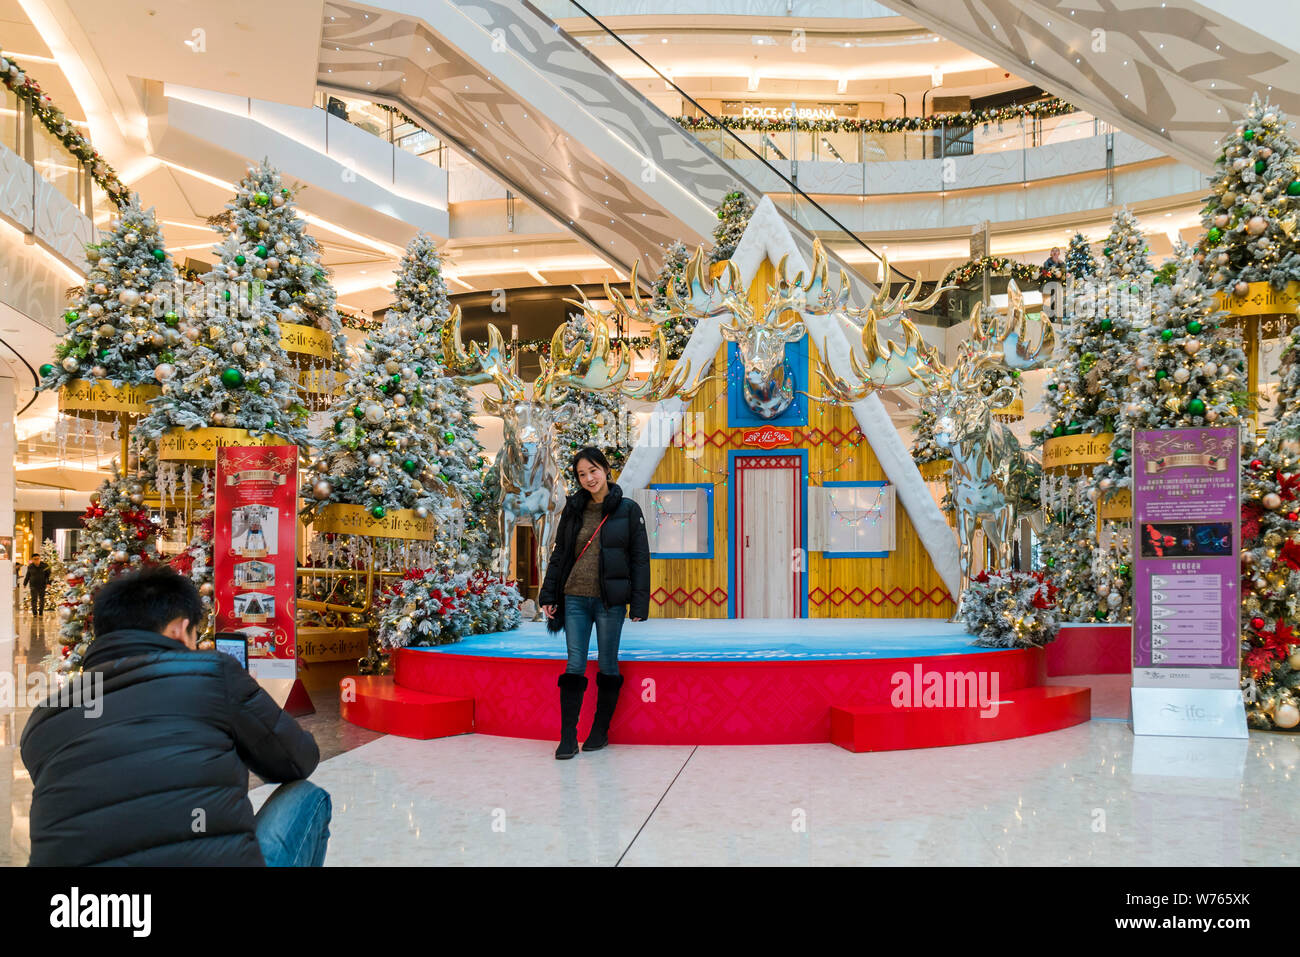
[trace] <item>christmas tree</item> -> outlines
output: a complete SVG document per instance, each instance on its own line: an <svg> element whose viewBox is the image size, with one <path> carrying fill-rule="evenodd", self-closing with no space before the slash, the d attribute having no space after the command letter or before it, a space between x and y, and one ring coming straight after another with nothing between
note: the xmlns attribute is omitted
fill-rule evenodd
<svg viewBox="0 0 1300 957"><path fill-rule="evenodd" d="M90 495L91 502L81 519L83 528L76 552L64 570L68 588L58 607L64 648L62 658L57 660L58 671L69 672L79 670L83 659L93 640L92 611L94 593L106 582L121 574L157 564L161 561L157 548L158 522L145 505L143 485L134 479L124 478L114 466L114 475Z"/></svg>
<svg viewBox="0 0 1300 957"><path fill-rule="evenodd" d="M460 456L442 457L439 450L456 442L457 434L446 428L445 416L433 414L432 403L447 401L447 392L457 389L438 364L439 344L404 314L390 311L382 329L368 338L357 366L350 372L343 394L329 411L327 430L319 445L319 454L301 492L308 501L303 513L310 515L322 506L334 503L362 504L374 517L381 518L390 510L413 509L420 518L433 514L441 525L451 520L450 486L462 489L477 487L475 478Z"/></svg>
<svg viewBox="0 0 1300 957"><path fill-rule="evenodd" d="M57 607L63 602L68 590L66 569L54 542L47 539L42 542L40 552L44 562L50 570L46 596L47 607Z"/></svg>
<svg viewBox="0 0 1300 957"><path fill-rule="evenodd" d="M1300 162L1294 138L1288 133L1286 114L1255 94L1245 117L1234 132L1221 141L1224 147L1216 162L1217 171L1201 218L1207 229L1204 246L1211 287L1244 296L1248 283L1266 281L1280 291L1288 282L1300 281Z"/></svg>
<svg viewBox="0 0 1300 957"><path fill-rule="evenodd" d="M1075 280L1085 279L1097 273L1097 263L1092 254L1090 245L1082 233L1076 232L1069 242L1064 259L1067 276Z"/></svg>
<svg viewBox="0 0 1300 957"><path fill-rule="evenodd" d="M442 262L431 238L419 234L407 244L394 285L395 300L385 319L408 328L423 352L434 359L421 366L430 380L423 393L426 437L433 440L436 452L428 470L438 477L433 486L443 508L437 543L438 555L449 568L490 568L494 552L499 545L493 495L485 484L485 455L474 418L472 396L448 376L440 363L443 331L453 312L442 275ZM408 428L404 436L415 442Z"/></svg>
<svg viewBox="0 0 1300 957"><path fill-rule="evenodd" d="M159 363L154 375L162 386L162 396L151 401L154 410L140 421L137 432L146 439L154 440L173 427L189 429L212 426L244 429L253 433L274 432L294 444L306 445L307 437L304 428L307 412L283 371L287 363L280 341L280 328L262 282L254 278L255 255L248 245L232 235L218 246L219 264L209 275L207 304L180 322L181 342L170 361Z"/></svg>
<svg viewBox="0 0 1300 957"><path fill-rule="evenodd" d="M669 247L663 266L653 285L653 295L651 309L653 313L664 313L669 307L667 295L671 283L680 292L687 289L687 269L691 255L685 244L678 240ZM680 358L694 329L696 320L688 316L670 316L659 323L664 333L667 344L669 358Z"/></svg>
<svg viewBox="0 0 1300 957"><path fill-rule="evenodd" d="M336 307L336 294L320 261L320 251L316 240L306 232L304 220L297 214L293 190L282 182L279 171L264 160L259 166L249 169L223 215L215 219L214 224L226 237L233 235L250 248L249 265L253 276L264 284L274 319L278 323L306 325L324 330L333 337L336 350L342 352L346 342Z"/></svg>
<svg viewBox="0 0 1300 957"><path fill-rule="evenodd" d="M76 290L64 317L69 328L56 348L57 363L41 365L42 389L58 389L73 379L129 384L152 384L159 354L176 343L177 336L168 326L175 323L179 298L174 265L167 252L152 209L143 210L134 194L110 223L110 230L100 243L85 247L90 266L85 285Z"/></svg>
<svg viewBox="0 0 1300 957"><path fill-rule="evenodd" d="M1159 287L1152 322L1143 328L1133 366L1135 375L1117 421L1110 460L1096 467L1094 477L1103 499L1119 489L1131 488L1132 437L1134 430L1174 429L1241 424L1241 415L1248 406L1245 354L1242 350L1239 330L1223 327L1224 312L1216 312L1213 293L1204 284L1202 274L1190 248L1184 245L1179 250L1173 284Z"/></svg>
<svg viewBox="0 0 1300 957"><path fill-rule="evenodd" d="M435 240L424 233L418 233L409 243L401 260L394 285L394 301L385 314L386 318L403 319L413 323L424 317L430 317L435 321L429 333L435 343L441 342L442 325L451 312L451 307L441 259Z"/></svg>
<svg viewBox="0 0 1300 957"><path fill-rule="evenodd" d="M1300 725L1300 636L1295 633L1300 616L1300 473L1300 447L1292 440L1284 440L1282 449L1266 441L1253 451L1243 444L1242 489L1242 685L1248 723L1255 728L1291 730Z"/></svg>
<svg viewBox="0 0 1300 957"><path fill-rule="evenodd" d="M713 232L714 245L710 255L710 263L716 263L729 259L737 246L753 214L755 207L750 198L736 185L726 196L715 212L719 221Z"/></svg>

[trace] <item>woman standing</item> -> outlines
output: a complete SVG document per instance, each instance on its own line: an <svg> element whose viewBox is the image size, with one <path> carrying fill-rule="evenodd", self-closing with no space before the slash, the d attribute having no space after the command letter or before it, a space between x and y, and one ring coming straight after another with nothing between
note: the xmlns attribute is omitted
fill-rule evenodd
<svg viewBox="0 0 1300 957"><path fill-rule="evenodd" d="M570 466L580 490L568 498L561 516L552 556L538 597L551 632L565 631L568 654L567 670L559 676L561 716L561 739L555 758L568 759L578 754L577 723L588 681L585 675L591 632L594 624L598 642L597 706L590 734L582 749L590 752L606 746L609 727L624 678L618 672L619 637L629 603L632 621L644 621L648 616L650 585L649 549L643 514L636 502L624 497L618 484L612 483L609 463L600 449L587 447L576 453Z"/></svg>

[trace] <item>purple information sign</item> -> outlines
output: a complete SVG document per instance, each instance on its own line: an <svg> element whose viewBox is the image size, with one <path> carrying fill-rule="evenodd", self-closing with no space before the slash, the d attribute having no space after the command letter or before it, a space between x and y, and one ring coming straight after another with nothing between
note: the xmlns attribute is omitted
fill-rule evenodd
<svg viewBox="0 0 1300 957"><path fill-rule="evenodd" d="M1133 445L1134 563L1134 668L1186 667L1238 668L1239 647L1240 572L1239 433L1235 427L1135 432Z"/></svg>

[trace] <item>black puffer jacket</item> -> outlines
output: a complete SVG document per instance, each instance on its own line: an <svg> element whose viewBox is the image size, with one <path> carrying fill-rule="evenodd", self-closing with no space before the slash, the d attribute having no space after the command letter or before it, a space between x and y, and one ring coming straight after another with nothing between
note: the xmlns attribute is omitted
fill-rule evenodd
<svg viewBox="0 0 1300 957"><path fill-rule="evenodd" d="M97 638L83 663L87 674L103 673L102 713L93 717L96 709L37 706L21 737L21 754L35 787L30 817L31 866L138 865L264 865L254 832L254 814L247 795L249 768L271 783L304 779L314 771L320 758L317 744L228 654L190 651L171 639L150 631L124 630Z"/></svg>
<svg viewBox="0 0 1300 957"><path fill-rule="evenodd" d="M625 497L617 483L610 483L608 493L602 504L602 517L609 516L600 530L599 579L601 598L606 607L630 604L630 617L647 618L649 614L650 580L650 558L648 540L643 514L635 501ZM582 515L592 495L584 489L568 497L563 509L545 579L539 593L539 605L556 605L556 614L548 620L548 630L561 631L564 625L564 585L576 561L577 553L587 542L577 542L582 523Z"/></svg>

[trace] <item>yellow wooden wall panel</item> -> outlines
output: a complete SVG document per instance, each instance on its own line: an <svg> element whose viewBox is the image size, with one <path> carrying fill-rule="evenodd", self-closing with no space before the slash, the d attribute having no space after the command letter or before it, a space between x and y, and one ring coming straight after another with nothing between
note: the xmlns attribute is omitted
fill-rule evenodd
<svg viewBox="0 0 1300 957"><path fill-rule="evenodd" d="M743 430L727 428L726 390L726 343L716 353L712 371L720 378L706 385L687 410L682 431L704 439L698 448L685 449L679 438L668 448L655 473L652 483L710 483L714 485L714 550L712 559L652 559L652 594L685 598L685 602L651 600L651 614L655 617L727 618L727 603L709 600L727 593L729 554L727 452L734 447L729 436ZM837 605L831 597L819 603L809 598L809 617L905 618L910 617L948 618L955 608L950 598L935 606L927 596L947 592L901 502L896 504L896 547L887 559L825 558L819 552L808 555L809 592L844 596ZM790 448L808 448L810 485L820 485L825 481L879 481L887 478L881 465L863 437L855 449L842 439L838 449L830 438L817 443L798 439ZM858 424L849 408L810 401L809 425L801 432L850 435ZM767 284L775 280L775 268L766 262L749 289L750 300L760 309ZM798 383L814 396L822 395L821 382ZM810 370L815 368L817 344L810 342ZM915 596L924 596L919 606L912 601ZM727 436L729 441L718 443L719 436Z"/></svg>

